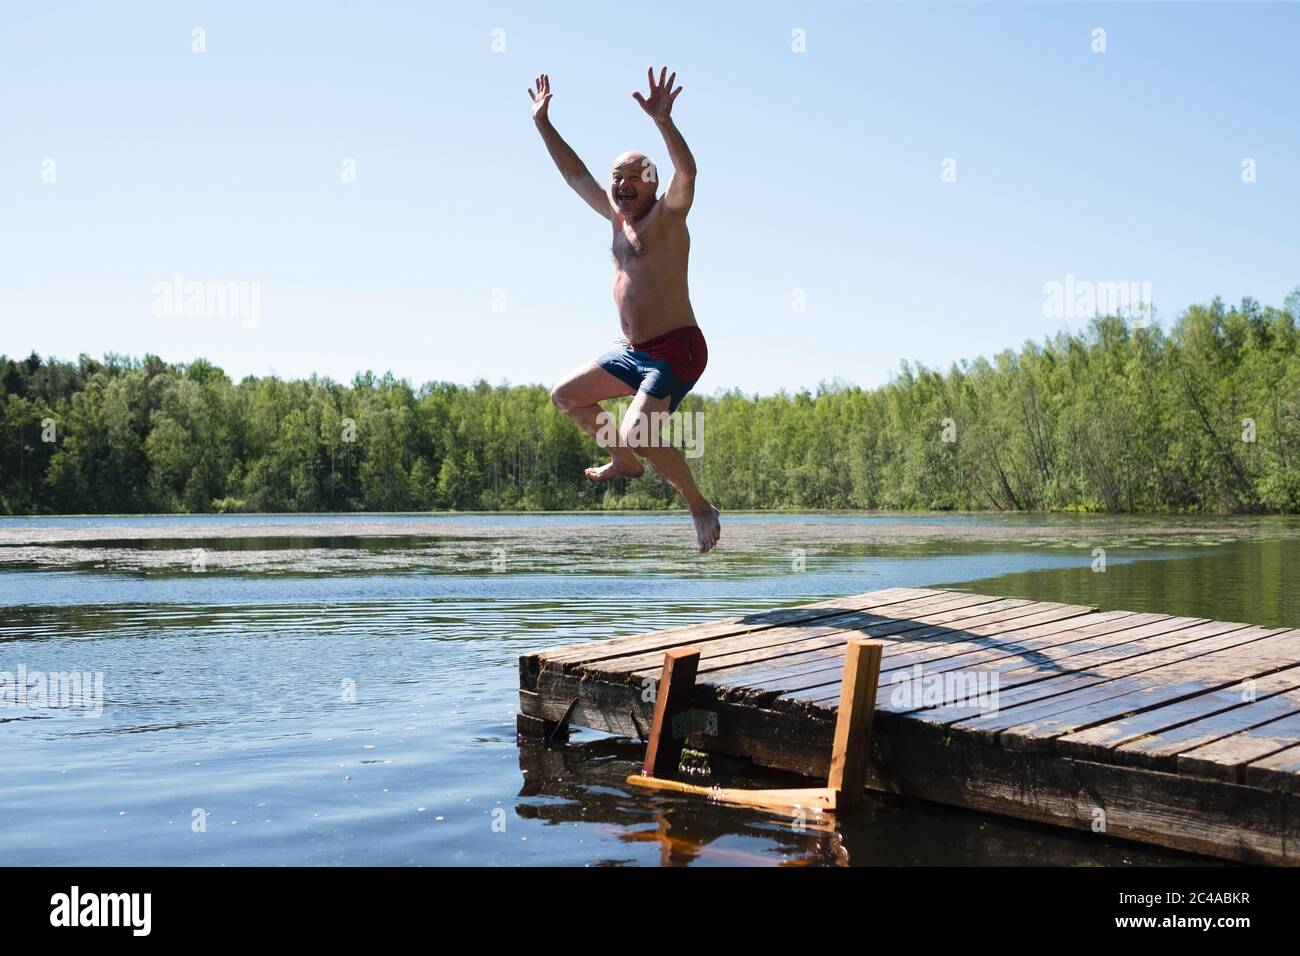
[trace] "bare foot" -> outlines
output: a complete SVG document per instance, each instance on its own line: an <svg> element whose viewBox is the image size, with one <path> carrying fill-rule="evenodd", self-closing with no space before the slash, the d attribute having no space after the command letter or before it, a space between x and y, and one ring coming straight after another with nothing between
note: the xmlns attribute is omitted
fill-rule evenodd
<svg viewBox="0 0 1300 956"><path fill-rule="evenodd" d="M691 513L697 535L700 553L706 553L713 549L719 541L721 533L720 520L720 512L715 508L711 506L705 510Z"/></svg>
<svg viewBox="0 0 1300 956"><path fill-rule="evenodd" d="M584 474L590 480L596 482L607 481L622 477L636 478L644 474L644 466L632 456L629 455L627 459L614 459L610 462L602 466L585 469Z"/></svg>

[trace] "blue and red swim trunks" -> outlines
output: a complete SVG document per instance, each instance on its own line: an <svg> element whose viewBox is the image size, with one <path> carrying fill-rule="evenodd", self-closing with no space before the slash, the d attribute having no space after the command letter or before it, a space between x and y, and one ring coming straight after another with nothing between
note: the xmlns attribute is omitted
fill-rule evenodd
<svg viewBox="0 0 1300 956"><path fill-rule="evenodd" d="M655 398L670 398L668 412L674 411L704 372L708 356L707 347L703 334L697 326L683 326L641 343L633 343L613 350L595 360L599 366L635 390L645 392Z"/></svg>

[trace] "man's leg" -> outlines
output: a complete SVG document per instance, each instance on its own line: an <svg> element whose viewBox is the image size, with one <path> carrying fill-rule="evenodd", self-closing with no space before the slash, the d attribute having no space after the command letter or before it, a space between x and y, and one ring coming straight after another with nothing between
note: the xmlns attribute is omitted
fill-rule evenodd
<svg viewBox="0 0 1300 956"><path fill-rule="evenodd" d="M608 399L633 395L636 390L592 362L574 370L551 390L551 399L556 408L565 413L601 444L601 416L603 412L599 402ZM644 467L627 448L617 445L606 448L613 460L604 466L586 469L586 476L593 480L607 480L618 477L637 477L644 473ZM605 427L604 433L609 436L612 429Z"/></svg>
<svg viewBox="0 0 1300 956"><path fill-rule="evenodd" d="M649 462L656 472L660 475L682 495L691 513L695 527L700 553L706 553L716 545L720 537L720 513L704 497L698 488L683 453L670 445L660 443L658 427L662 414L666 414L670 401L669 397L655 398L644 392L638 392L631 403L622 423L621 443Z"/></svg>

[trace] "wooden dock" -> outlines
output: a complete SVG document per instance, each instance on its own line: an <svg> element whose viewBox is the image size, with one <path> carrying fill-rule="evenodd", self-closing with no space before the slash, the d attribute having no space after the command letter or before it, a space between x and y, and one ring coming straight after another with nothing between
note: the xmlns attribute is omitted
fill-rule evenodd
<svg viewBox="0 0 1300 956"><path fill-rule="evenodd" d="M1300 861L1300 630L987 596L955 591L895 588L815 604L538 652L520 657L521 734L559 736L572 724L642 739L648 735L655 709L654 687L669 649L694 646L701 652L685 743L693 749L744 757L755 764L824 779L828 773L846 644L864 636L884 643L866 788L1245 862L1294 865Z"/></svg>

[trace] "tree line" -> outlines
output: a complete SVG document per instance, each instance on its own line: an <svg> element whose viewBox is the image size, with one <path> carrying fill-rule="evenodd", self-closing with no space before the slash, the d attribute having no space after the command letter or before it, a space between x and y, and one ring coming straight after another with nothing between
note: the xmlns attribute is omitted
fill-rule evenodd
<svg viewBox="0 0 1300 956"><path fill-rule="evenodd" d="M703 415L703 455L691 462L703 491L723 509L968 509L1136 512L1300 512L1300 293L1297 289L1280 309L1247 298L1234 308L1217 300L1188 309L1169 329L1114 316L1093 319L1085 329L938 370L904 362L887 384L870 390L834 381L811 391L758 396L733 391L687 398L681 412ZM180 364L108 354L101 361L83 355L74 363L34 355L0 359L0 514L635 509L677 507L676 494L657 476L605 486L587 483L581 469L601 459L596 443L552 407L546 387L432 382L421 386L366 371L345 385L316 375L302 381L250 376L237 382L203 358Z"/></svg>

